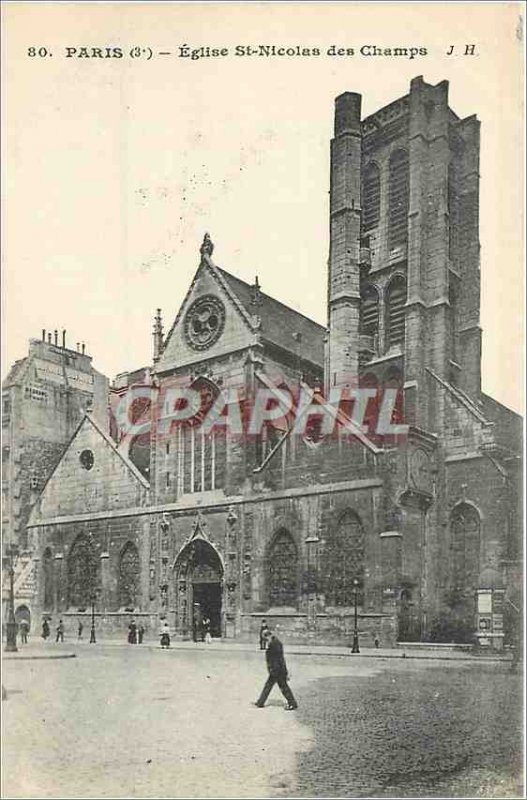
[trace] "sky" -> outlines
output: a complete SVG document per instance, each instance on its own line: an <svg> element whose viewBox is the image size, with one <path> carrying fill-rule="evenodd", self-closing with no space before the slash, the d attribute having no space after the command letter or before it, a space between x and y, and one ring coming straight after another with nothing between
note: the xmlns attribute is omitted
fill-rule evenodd
<svg viewBox="0 0 527 800"><path fill-rule="evenodd" d="M27 352L28 340L45 330L66 329L69 347L84 341L96 368L110 376L151 363L154 309L161 307L167 332L199 264L199 246L207 230L215 244L214 261L220 266L251 283L257 273L262 290L324 324L328 249L329 143L332 135L334 98L344 91L360 92L364 117L408 92L411 78L421 74L429 84L448 79L450 105L461 118L476 113L482 124L480 233L482 273L483 389L516 411L523 408L523 61L518 29L520 4L366 4L4 3L3 8L3 314L2 375ZM321 56L235 56L235 48L261 44L321 50ZM361 46L426 48L426 57L361 56ZM178 56L183 46L228 49L228 55L195 59ZM123 58L78 57L81 48L122 48ZM353 55L331 56L326 53L333 45L355 51ZM462 56L466 44L476 44L475 56ZM445 54L455 44L455 56Z"/></svg>

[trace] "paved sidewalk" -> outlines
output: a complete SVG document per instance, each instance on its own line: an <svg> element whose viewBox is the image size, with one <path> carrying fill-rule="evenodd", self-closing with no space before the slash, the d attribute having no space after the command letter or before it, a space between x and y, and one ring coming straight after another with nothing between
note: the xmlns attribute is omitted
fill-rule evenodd
<svg viewBox="0 0 527 800"><path fill-rule="evenodd" d="M362 646L359 654L351 654L351 647L325 645L288 643L285 638L284 642L288 655L325 656L355 659L418 659L481 662L511 661L511 653L478 653L470 650L450 649L448 645L442 647L411 644L406 648L399 645L395 648L376 648ZM135 647L152 650L161 649L157 639L146 638L141 645L129 645L124 635L123 638L114 638L98 637L96 644L90 644L87 638L80 641L72 638L64 643L46 642L36 640L27 645L20 645L17 653L4 654L4 658L62 658L74 655L71 651L86 648L108 647L126 648ZM212 643L172 640L171 651L186 650L229 652L262 652L256 643L214 639Z"/></svg>

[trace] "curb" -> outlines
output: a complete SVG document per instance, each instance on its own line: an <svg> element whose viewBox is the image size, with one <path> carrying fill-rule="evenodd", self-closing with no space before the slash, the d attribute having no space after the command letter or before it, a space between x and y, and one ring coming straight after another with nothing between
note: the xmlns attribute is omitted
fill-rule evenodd
<svg viewBox="0 0 527 800"><path fill-rule="evenodd" d="M63 653L59 654L51 654L41 655L37 654L33 655L7 655L3 654L2 659L6 661L13 660L13 661L26 660L34 660L69 659L78 657L76 653Z"/></svg>
<svg viewBox="0 0 527 800"><path fill-rule="evenodd" d="M289 655L314 657L319 656L337 658L350 658L397 659L427 661L450 661L464 663L479 664L500 663L507 664L511 662L510 658L500 656L452 655L434 652L433 654L398 652L389 653L385 651L381 653L366 652L354 653L345 650L338 652L305 650L299 651L292 646L286 650ZM170 648L170 652L239 652L261 654L259 649L236 647L230 647L224 644L206 649L202 647L180 646L175 641ZM125 642L104 640L97 643L103 647L135 647ZM134 646L140 649L152 651L161 651L163 648L156 644L144 642L143 644Z"/></svg>

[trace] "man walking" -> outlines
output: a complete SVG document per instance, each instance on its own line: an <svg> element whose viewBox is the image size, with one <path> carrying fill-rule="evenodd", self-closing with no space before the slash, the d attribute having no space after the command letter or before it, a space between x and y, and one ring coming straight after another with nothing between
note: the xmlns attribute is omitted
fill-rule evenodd
<svg viewBox="0 0 527 800"><path fill-rule="evenodd" d="M287 702L285 710L290 711L296 710L298 705L292 692L288 684L288 674L283 652L283 647L281 641L276 637L272 631L268 628L263 634L267 647L265 651L267 665L269 676L264 686L260 696L255 704L259 708L263 707L271 690L276 683L279 687Z"/></svg>

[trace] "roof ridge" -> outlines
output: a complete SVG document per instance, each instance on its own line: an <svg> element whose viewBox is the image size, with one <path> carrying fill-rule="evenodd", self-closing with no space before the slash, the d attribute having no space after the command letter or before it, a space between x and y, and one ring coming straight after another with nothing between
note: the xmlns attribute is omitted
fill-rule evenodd
<svg viewBox="0 0 527 800"><path fill-rule="evenodd" d="M259 293L265 297L280 305L284 308L302 317L312 324L324 330L327 328L323 325L305 314L264 291L260 287ZM245 280L217 265L215 265L217 269L229 278L233 278L238 281L244 284L247 288L251 289L253 285L249 283Z"/></svg>
<svg viewBox="0 0 527 800"><path fill-rule="evenodd" d="M456 398L463 405L484 425L491 426L493 423L489 421L475 404L467 395L452 384L439 376L430 367L425 367L425 369L436 381L450 392L452 396Z"/></svg>

